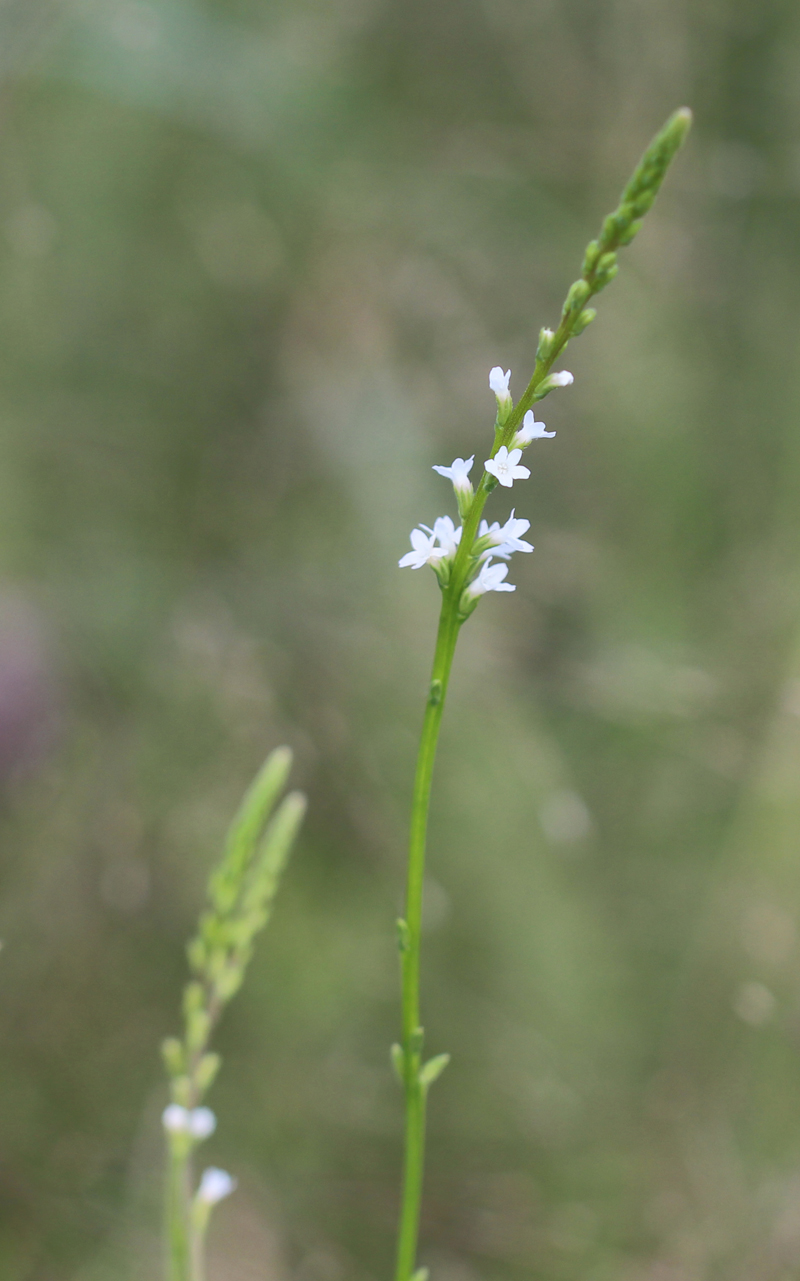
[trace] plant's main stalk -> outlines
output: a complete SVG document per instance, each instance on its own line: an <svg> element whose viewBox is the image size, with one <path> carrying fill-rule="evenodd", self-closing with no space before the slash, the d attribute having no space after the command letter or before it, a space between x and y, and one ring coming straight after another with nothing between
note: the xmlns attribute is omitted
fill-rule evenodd
<svg viewBox="0 0 800 1281"><path fill-rule="evenodd" d="M502 583L506 570L496 566L486 573L491 553L507 559L512 549L531 550L530 546L513 540L499 545L480 523L486 500L499 481L510 488L513 478L530 475L527 469L516 467L523 447L534 438L552 434L533 421L532 406L555 388L573 381L570 374L551 374L552 366L569 342L589 325L597 313L586 304L617 275L616 250L632 241L655 198L668 167L691 126L691 112L685 108L675 112L648 147L622 195L618 208L605 219L599 236L587 246L580 279L570 287L557 331L541 330L532 379L515 407L506 391L510 375L494 369L489 381L499 401L494 442L482 476L474 494L467 478L473 462L457 458L451 468L434 468L452 479L464 523L459 538L449 517L440 518L427 538L419 529L412 534L412 550L400 563L415 568L431 563L439 578L443 596L431 679L418 754L412 804L405 915L398 923L402 986L402 1043L392 1047L392 1058L406 1097L404 1173L398 1236L396 1281L426 1281L427 1269L415 1270L423 1180L427 1091L450 1060L446 1053L423 1062L424 1033L420 1021L420 952L427 826L435 755L449 678L460 627L477 603L479 591L514 589ZM519 432L524 420L528 432Z"/></svg>

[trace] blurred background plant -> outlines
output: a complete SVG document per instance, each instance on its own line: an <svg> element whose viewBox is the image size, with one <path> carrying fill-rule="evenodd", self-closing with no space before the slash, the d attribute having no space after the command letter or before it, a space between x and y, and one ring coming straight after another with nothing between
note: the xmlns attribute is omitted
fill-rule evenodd
<svg viewBox="0 0 800 1281"><path fill-rule="evenodd" d="M536 552L516 568L517 593L483 608L463 637L442 740L430 848L424 993L430 1052L452 1051L446 1086L433 1095L422 1258L442 1281L483 1277L649 1281L784 1277L800 1260L800 579L798 292L800 277L800 12L785 0L435 0L6 0L0 7L3 144L0 150L0 769L3 778L0 1022L0 1272L11 1281L154 1279L159 1273L161 1038L172 1031L184 949L231 812L267 750L289 741L313 806L265 942L218 1036L227 1069L208 1097L220 1121L207 1158L240 1176L211 1229L212 1281L368 1281L389 1275L396 1208L401 1105L385 1054L398 1020L393 920L400 906L406 814L436 606L436 582L396 570L412 523L441 514L441 483L429 466L480 447L494 414L486 370L529 368L540 325L554 322L577 258L650 135L677 101L696 109L694 136L590 330L568 357L577 384L548 405L557 436L525 488Z"/></svg>

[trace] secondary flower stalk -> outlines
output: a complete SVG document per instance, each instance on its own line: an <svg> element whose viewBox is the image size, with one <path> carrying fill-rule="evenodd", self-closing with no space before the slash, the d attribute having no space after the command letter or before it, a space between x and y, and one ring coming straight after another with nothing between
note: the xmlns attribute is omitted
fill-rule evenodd
<svg viewBox="0 0 800 1281"><path fill-rule="evenodd" d="M288 777L292 756L288 748L279 748L270 755L244 799L230 829L223 857L209 879L207 908L200 917L199 930L187 949L193 977L183 992L184 1029L182 1038L169 1037L161 1047L170 1082L171 1101L161 1115L167 1143L167 1177L165 1219L167 1251L166 1281L204 1281L204 1240L212 1207L235 1189L235 1181L225 1172L212 1167L205 1171L194 1194L191 1160L197 1146L215 1132L216 1114L201 1102L221 1066L219 1056L208 1049L211 1036L223 1010L243 980L257 934L268 921L277 886L305 811L305 798L292 792L277 804Z"/></svg>

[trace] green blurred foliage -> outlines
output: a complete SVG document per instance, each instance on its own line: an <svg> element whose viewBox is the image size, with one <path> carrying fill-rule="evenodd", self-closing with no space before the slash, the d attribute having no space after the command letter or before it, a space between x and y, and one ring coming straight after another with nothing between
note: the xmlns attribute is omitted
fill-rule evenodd
<svg viewBox="0 0 800 1281"><path fill-rule="evenodd" d="M515 596L486 600L463 633L440 752L431 838L424 1004L430 1053L451 1050L454 1062L432 1093L423 1257L439 1281L533 1277L549 1281L784 1281L800 1267L800 579L798 291L800 272L800 11L786 0L292 0L5 0L0 7L0 771L3 776L0 993L0 1273L10 1281L110 1281L159 1275L161 1037L176 1030L188 938L230 815L267 750L289 741L312 810L268 933L217 1040L226 1062L210 1099L220 1120L207 1154L241 1178L212 1227L212 1281L368 1281L389 1275L398 1190L400 1102L387 1057L399 1023L393 919L400 905L406 814L438 599L433 575L397 572L409 528L454 507L430 465L486 448L494 415L487 370L510 364L517 393L527 380L540 324L552 324L584 250L654 129L684 101L698 124L591 328L567 354L577 383L544 403L556 440L532 447L534 476L515 496L537 550L514 565Z"/></svg>

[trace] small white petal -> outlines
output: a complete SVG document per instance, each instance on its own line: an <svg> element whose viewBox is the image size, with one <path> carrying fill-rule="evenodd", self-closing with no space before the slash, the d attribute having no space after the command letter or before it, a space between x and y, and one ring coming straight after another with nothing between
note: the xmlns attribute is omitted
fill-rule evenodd
<svg viewBox="0 0 800 1281"><path fill-rule="evenodd" d="M574 376L568 371L561 371L554 374L550 375L550 382L553 387L564 387L570 385L574 382Z"/></svg>
<svg viewBox="0 0 800 1281"><path fill-rule="evenodd" d="M167 1106L162 1113L162 1122L166 1131L173 1134L190 1133L190 1113L186 1108L174 1103Z"/></svg>
<svg viewBox="0 0 800 1281"><path fill-rule="evenodd" d="M210 1108L201 1106L193 1109L189 1115L189 1129L192 1136L199 1140L209 1137L216 1128L217 1123L216 1116Z"/></svg>
<svg viewBox="0 0 800 1281"><path fill-rule="evenodd" d="M223 1170L215 1167L209 1167L203 1172L197 1194L199 1200L210 1206L217 1203L232 1193L237 1186L237 1182L230 1174Z"/></svg>

